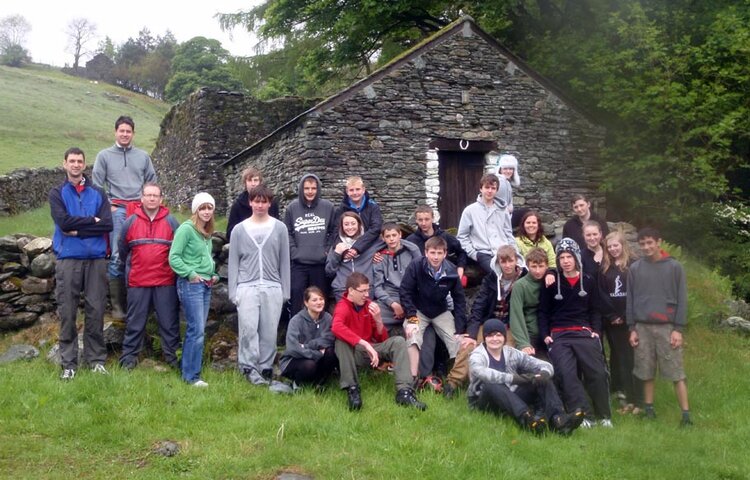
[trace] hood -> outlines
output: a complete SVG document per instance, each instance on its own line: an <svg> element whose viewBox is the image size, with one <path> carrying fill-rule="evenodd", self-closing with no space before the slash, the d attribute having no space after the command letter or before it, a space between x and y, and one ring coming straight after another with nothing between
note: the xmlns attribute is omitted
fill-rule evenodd
<svg viewBox="0 0 750 480"><path fill-rule="evenodd" d="M498 189L495 195L494 200L495 205L500 209L504 209L508 207L511 196L511 185L509 181L502 175L496 174L499 180L498 185ZM481 191L477 196L476 202L482 203L482 196Z"/></svg>
<svg viewBox="0 0 750 480"><path fill-rule="evenodd" d="M373 202L369 196L369 192L365 191L362 202L361 206L359 207L354 206L345 190L344 195L342 201L342 206L346 209L353 211L360 214L365 207L366 207L368 203Z"/></svg>
<svg viewBox="0 0 750 480"><path fill-rule="evenodd" d="M298 185L298 197L300 204L307 205L303 192L303 187L305 180L312 179L316 181L317 186L317 190L316 195L310 206L315 206L318 202L320 198L322 185L320 179L316 175L312 174L304 174L301 178Z"/></svg>

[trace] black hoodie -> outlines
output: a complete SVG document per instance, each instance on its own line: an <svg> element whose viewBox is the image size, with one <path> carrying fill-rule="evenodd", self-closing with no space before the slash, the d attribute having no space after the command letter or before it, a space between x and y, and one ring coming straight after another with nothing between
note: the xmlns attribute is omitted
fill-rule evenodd
<svg viewBox="0 0 750 480"><path fill-rule="evenodd" d="M334 216L335 210L332 202L320 198L321 190L321 181L315 174L305 174L300 179L298 191L298 198L289 203L285 212L284 221L289 233L289 240L291 252L291 261L301 264L316 265L325 265L327 256L327 252L331 245L336 231L336 226L334 222ZM304 181L313 178L317 184L317 195L309 205L304 197L303 189Z"/></svg>

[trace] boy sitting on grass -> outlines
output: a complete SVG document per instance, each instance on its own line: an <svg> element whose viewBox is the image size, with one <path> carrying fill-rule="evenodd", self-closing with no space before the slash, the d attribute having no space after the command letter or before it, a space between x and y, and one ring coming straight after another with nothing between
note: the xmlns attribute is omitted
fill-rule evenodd
<svg viewBox="0 0 750 480"><path fill-rule="evenodd" d="M682 358L683 333L687 320L687 296L686 275L680 263L660 248L662 240L659 231L653 228L644 228L638 232L637 239L644 257L632 263L627 279L628 291L626 307L626 319L630 332L630 343L635 350L634 375L644 381L644 402L646 418L655 419L654 402L655 377L657 366L662 376L673 381L675 393L682 412L681 426L691 426L686 379Z"/></svg>
<svg viewBox="0 0 750 480"><path fill-rule="evenodd" d="M537 434L543 434L548 427L559 434L567 435L580 426L584 418L583 410L579 410L567 415L551 378L553 374L553 367L549 363L525 354L505 344L506 326L499 319L493 318L484 322L484 341L470 355L470 383L468 397L470 407L500 415L507 414L513 417L521 427Z"/></svg>

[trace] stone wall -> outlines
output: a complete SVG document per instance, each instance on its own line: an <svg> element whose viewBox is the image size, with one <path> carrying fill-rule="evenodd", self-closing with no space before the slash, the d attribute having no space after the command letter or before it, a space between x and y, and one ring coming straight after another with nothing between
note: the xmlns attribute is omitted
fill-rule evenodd
<svg viewBox="0 0 750 480"><path fill-rule="evenodd" d="M595 209L603 213L604 197L597 191L602 179L598 162L604 131L523 71L500 51L472 30L464 30L424 50L401 65L343 93L340 101L328 101L247 153L246 157L227 168L227 176L234 176L250 163L263 170L271 187L287 196L294 193L300 175L305 172L318 173L323 183L323 196L337 202L341 199L344 177L355 174L363 176L371 195L380 203L386 219L407 222L417 204L429 201L426 183L428 162L434 162L434 152L428 148L433 139L480 140L497 142L498 150L518 156L522 185L514 189L515 205L538 208L546 221L568 216L570 212L569 200L574 193L590 195ZM236 195L238 186L227 182L228 195Z"/></svg>
<svg viewBox="0 0 750 480"><path fill-rule="evenodd" d="M236 92L218 91L204 88L191 95L183 102L173 107L164 118L153 156L156 171L170 205L188 207L194 195L200 191L207 191L216 198L218 211L227 211L226 193L224 172L220 165L246 147L268 134L279 126L313 105L316 101L290 97L264 102ZM229 181L238 182L235 177Z"/></svg>
<svg viewBox="0 0 750 480"><path fill-rule="evenodd" d="M0 331L14 330L32 325L40 319L50 321L56 317L52 314L55 310L54 287L55 258L51 251L52 241L43 237L36 238L22 233L0 237L0 264L2 268L0 275Z"/></svg>
<svg viewBox="0 0 750 480"><path fill-rule="evenodd" d="M14 215L40 207L48 202L48 194L51 189L64 181L65 173L61 166L56 168L18 169L6 175L0 175L0 216ZM85 173L90 176L90 166Z"/></svg>

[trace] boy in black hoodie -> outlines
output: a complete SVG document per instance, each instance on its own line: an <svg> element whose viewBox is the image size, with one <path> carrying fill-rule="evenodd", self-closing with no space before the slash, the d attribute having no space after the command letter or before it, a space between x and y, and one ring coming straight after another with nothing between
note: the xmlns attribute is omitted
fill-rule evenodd
<svg viewBox="0 0 750 480"><path fill-rule="evenodd" d="M369 194L366 190L365 185L361 177L353 176L346 179L346 191L341 203L337 208L333 224L338 225L342 214L347 211L351 211L358 214L362 221L364 229L364 234L358 238L352 247L348 249L345 258L347 260L363 253L376 242L380 240L380 236L383 223L382 213L378 204L370 198Z"/></svg>
<svg viewBox="0 0 750 480"><path fill-rule="evenodd" d="M304 290L311 286L319 287L327 296L329 283L326 277L325 268L327 254L333 242L335 229L334 215L335 211L334 206L330 201L320 198L321 190L321 181L315 174L305 174L300 179L297 199L292 200L285 211L284 222L288 230L291 255L291 315L295 315L302 309Z"/></svg>
<svg viewBox="0 0 750 480"><path fill-rule="evenodd" d="M608 373L600 340L601 320L596 307L596 288L595 280L582 272L580 248L575 241L569 238L563 238L556 247L558 278L553 285L541 288L538 314L539 332L548 348L550 359L555 369L555 377L559 379L562 396L568 411L579 409L591 415L591 408L587 395L591 397L598 426L612 428L609 400ZM585 429L594 427L594 422L586 418L582 425Z"/></svg>

